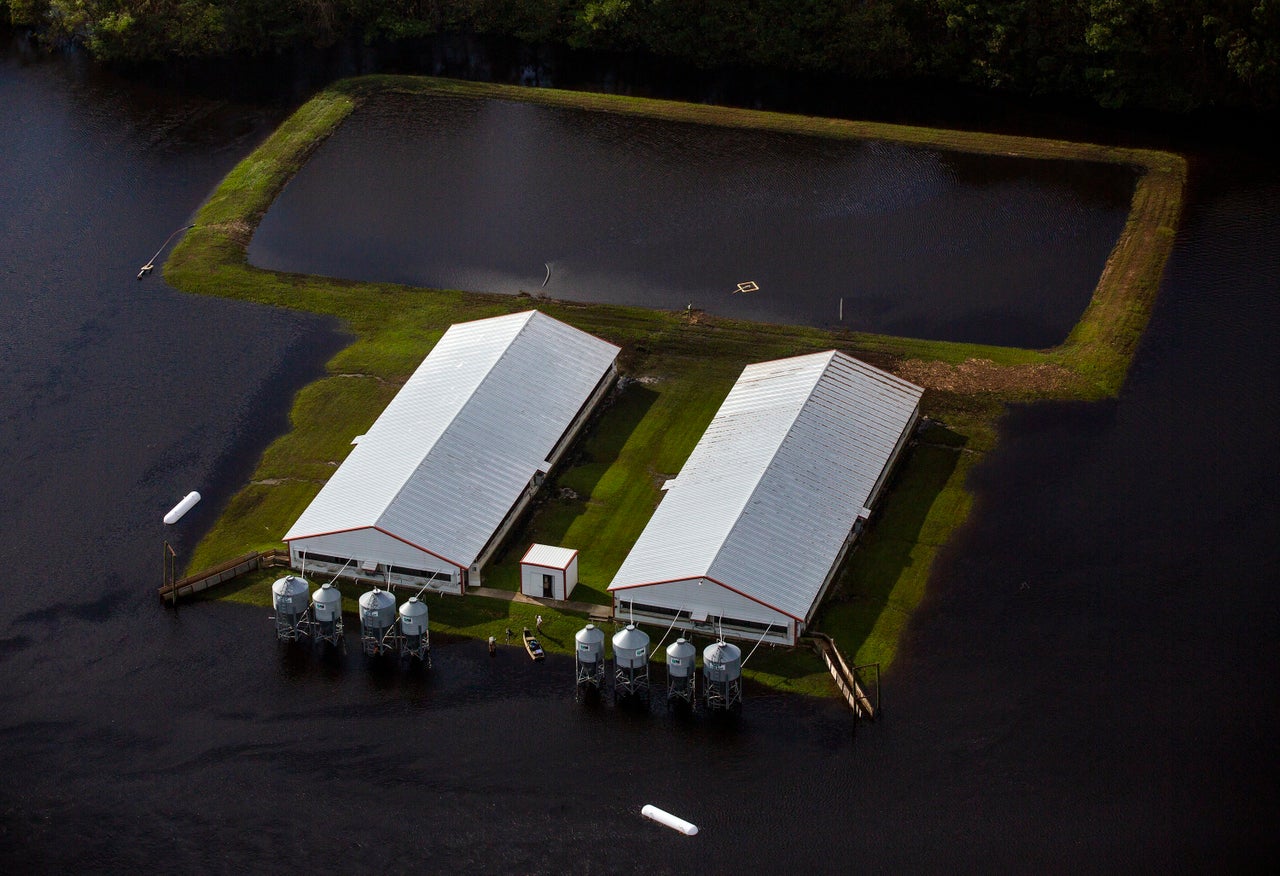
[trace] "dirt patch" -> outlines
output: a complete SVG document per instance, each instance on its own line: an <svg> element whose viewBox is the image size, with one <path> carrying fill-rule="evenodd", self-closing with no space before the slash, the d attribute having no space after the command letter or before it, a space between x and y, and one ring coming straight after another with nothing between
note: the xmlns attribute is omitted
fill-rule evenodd
<svg viewBox="0 0 1280 876"><path fill-rule="evenodd" d="M227 237L240 246L247 248L252 238L254 230L254 225L242 219L236 219L230 221L207 226L212 229L222 231Z"/></svg>
<svg viewBox="0 0 1280 876"><path fill-rule="evenodd" d="M961 393L1031 393L1056 395L1078 384L1078 377L1068 369L1054 364L1024 364L1003 366L986 359L970 358L957 365L940 362L915 359L905 360L893 369L896 374L924 388Z"/></svg>

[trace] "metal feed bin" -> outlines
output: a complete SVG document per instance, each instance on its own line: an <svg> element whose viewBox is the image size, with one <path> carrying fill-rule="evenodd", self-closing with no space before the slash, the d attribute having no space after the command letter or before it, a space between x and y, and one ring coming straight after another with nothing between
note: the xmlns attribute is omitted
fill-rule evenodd
<svg viewBox="0 0 1280 876"><path fill-rule="evenodd" d="M735 645L719 640L703 650L703 668L705 703L708 711L740 711L742 702L741 665L741 650Z"/></svg>
<svg viewBox="0 0 1280 876"><path fill-rule="evenodd" d="M326 583L312 594L312 608L315 624L315 637L317 642L345 649L345 641L342 608L342 599L340 591L331 583Z"/></svg>
<svg viewBox="0 0 1280 876"><path fill-rule="evenodd" d="M690 708L694 706L696 694L696 649L692 643L682 637L667 647L666 652L667 682L667 704L669 708L675 703L682 704Z"/></svg>
<svg viewBox="0 0 1280 876"><path fill-rule="evenodd" d="M575 634L575 657L576 679L575 698L580 699L588 692L598 695L603 688L605 673L605 633L593 624L588 624Z"/></svg>
<svg viewBox="0 0 1280 876"><path fill-rule="evenodd" d="M422 662L426 667L430 668L430 647L427 604L414 595L399 607L399 618L402 659L406 661L416 659Z"/></svg>
<svg viewBox="0 0 1280 876"><path fill-rule="evenodd" d="M612 639L615 666L613 695L615 703L621 698L634 698L648 706L650 691L648 668L649 635L632 624L628 624L626 628L615 634Z"/></svg>
<svg viewBox="0 0 1280 876"><path fill-rule="evenodd" d="M290 575L276 580L272 586L275 628L280 641L295 641L309 634L309 613L310 603L308 582L300 576Z"/></svg>
<svg viewBox="0 0 1280 876"><path fill-rule="evenodd" d="M396 646L396 622L397 616L395 599L392 594L379 588L375 588L361 595L359 602L362 647L365 654L371 656L378 656L394 651Z"/></svg>

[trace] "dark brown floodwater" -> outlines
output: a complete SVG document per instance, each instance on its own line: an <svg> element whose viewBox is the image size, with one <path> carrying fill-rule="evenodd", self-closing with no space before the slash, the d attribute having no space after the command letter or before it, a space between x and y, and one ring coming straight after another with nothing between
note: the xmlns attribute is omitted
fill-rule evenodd
<svg viewBox="0 0 1280 876"><path fill-rule="evenodd" d="M777 323L837 326L889 334L1042 348L1060 343L1083 312L1125 220L1135 181L1131 170L1112 166L944 153L895 145L736 130L501 101L385 96L359 108L320 148L268 211L249 246L250 262L266 268L341 277L675 309L691 306L716 314ZM735 293L740 281L755 281L760 289L748 294Z"/></svg>
<svg viewBox="0 0 1280 876"><path fill-rule="evenodd" d="M848 713L833 704L752 692L740 727L574 706L566 661L485 656L482 644L436 648L434 670L418 677L278 651L265 610L213 603L170 612L155 601L164 537L186 552L248 475L259 452L285 428L289 399L343 342L331 326L298 314L182 295L136 269L279 118L279 110L189 97L97 76L66 57L42 61L10 47L0 66L0 542L6 562L0 589L0 859L7 872L514 872L541 873L940 872L1236 872L1269 870L1276 853L1278 615L1275 466L1280 313L1280 175L1270 158L1225 150L1196 154L1193 198L1147 335L1123 393L1111 403L1016 407L1005 420L1001 446L974 474L975 514L938 564L886 685L885 720L851 737ZM700 835L687 839L639 817L651 802L699 824ZM191 488L206 498L176 531L165 531L159 517Z"/></svg>

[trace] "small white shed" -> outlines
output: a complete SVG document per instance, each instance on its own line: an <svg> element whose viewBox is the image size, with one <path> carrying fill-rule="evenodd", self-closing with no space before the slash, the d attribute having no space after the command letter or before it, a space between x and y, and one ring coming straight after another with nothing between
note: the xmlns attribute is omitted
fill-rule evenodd
<svg viewBox="0 0 1280 876"><path fill-rule="evenodd" d="M527 596L560 600L567 600L578 580L578 550L534 543L529 549L521 561L521 592Z"/></svg>

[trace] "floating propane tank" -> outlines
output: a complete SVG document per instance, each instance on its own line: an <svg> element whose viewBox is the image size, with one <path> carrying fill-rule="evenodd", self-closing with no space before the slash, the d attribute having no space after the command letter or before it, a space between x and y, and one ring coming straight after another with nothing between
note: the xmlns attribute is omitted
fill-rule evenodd
<svg viewBox="0 0 1280 876"><path fill-rule="evenodd" d="M660 824L678 831L688 836L692 836L698 833L697 826L651 804L645 804L640 811L644 817L651 819Z"/></svg>
<svg viewBox="0 0 1280 876"><path fill-rule="evenodd" d="M741 651L737 646L723 641L714 642L703 650L703 668L705 704L708 711L739 712L742 704Z"/></svg>
<svg viewBox="0 0 1280 876"><path fill-rule="evenodd" d="M415 659L421 662L425 667L430 668L430 648L428 618L428 606L417 596L412 596L399 607L399 618L402 660L408 662Z"/></svg>
<svg viewBox="0 0 1280 876"><path fill-rule="evenodd" d="M326 583L312 594L312 611L314 618L315 639L319 643L346 650L342 610L342 598L338 589L331 583Z"/></svg>
<svg viewBox="0 0 1280 876"><path fill-rule="evenodd" d="M696 700L696 649L692 643L682 637L667 647L666 652L667 682L667 701L668 709L677 704L692 710Z"/></svg>
<svg viewBox="0 0 1280 876"><path fill-rule="evenodd" d="M628 624L626 628L615 634L612 639L615 666L613 694L615 703L624 698L633 698L647 706L649 702L650 690L648 667L648 656L649 636L633 624Z"/></svg>
<svg viewBox="0 0 1280 876"><path fill-rule="evenodd" d="M272 586L275 628L279 641L293 642L310 635L309 610L309 584L304 578L294 575L289 575L275 581Z"/></svg>
<svg viewBox="0 0 1280 876"><path fill-rule="evenodd" d="M391 593L376 587L360 596L359 602L362 649L367 656L381 656L395 651L397 634L396 625L397 612L395 600Z"/></svg>
<svg viewBox="0 0 1280 876"><path fill-rule="evenodd" d="M604 685L605 675L604 632L592 624L588 624L575 634L575 657L576 679L575 698L581 700L587 693L598 697Z"/></svg>

